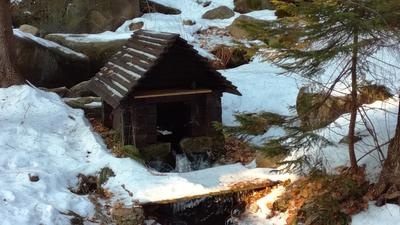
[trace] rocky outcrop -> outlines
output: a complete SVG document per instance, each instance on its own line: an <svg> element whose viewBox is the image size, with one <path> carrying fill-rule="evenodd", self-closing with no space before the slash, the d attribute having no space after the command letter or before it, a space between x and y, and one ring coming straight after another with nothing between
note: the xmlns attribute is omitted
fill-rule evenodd
<svg viewBox="0 0 400 225"><path fill-rule="evenodd" d="M233 68L249 63L251 59L254 55L256 51L250 48L243 47L237 46L239 47L220 45L214 48L211 52L214 56L219 59L220 65L219 69L226 69Z"/></svg>
<svg viewBox="0 0 400 225"><path fill-rule="evenodd" d="M234 4L235 6L234 10L240 13L246 13L251 12L256 10L271 9L271 10L275 9L275 7L271 2L271 0L234 0Z"/></svg>
<svg viewBox="0 0 400 225"><path fill-rule="evenodd" d="M181 139L180 146L183 152L190 154L193 153L205 153L213 151L214 147L214 143L213 138L209 137L195 137L191 138L186 138L182 140Z"/></svg>
<svg viewBox="0 0 400 225"><path fill-rule="evenodd" d="M89 91L88 85L89 81L84 81L82 82L77 84L70 88L68 93L67 96L68 97L74 98L77 97L84 97L95 96L97 95L90 90Z"/></svg>
<svg viewBox="0 0 400 225"><path fill-rule="evenodd" d="M23 32L33 34L31 35L38 36L39 34L39 30L38 28L27 24L24 24L20 26L19 29L19 30Z"/></svg>
<svg viewBox="0 0 400 225"><path fill-rule="evenodd" d="M181 14L181 11L178 9L173 8L168 6L163 5L150 0L140 0L140 6L141 12L145 13L156 12L169 15L176 15Z"/></svg>
<svg viewBox="0 0 400 225"><path fill-rule="evenodd" d="M85 80L89 80L89 60L87 56L83 54L64 47L52 42L36 37L31 34L25 33L18 30L14 30L16 37L17 66L26 79L37 86L41 86L50 88L64 86L68 87Z"/></svg>
<svg viewBox="0 0 400 225"><path fill-rule="evenodd" d="M14 26L18 26L24 24L30 24L39 28L41 34L57 32L66 33L97 33L109 30L114 30L120 26L125 21L137 17L141 15L140 11L139 0L56 0L25 0L20 3L12 5L12 14Z"/></svg>
<svg viewBox="0 0 400 225"><path fill-rule="evenodd" d="M296 102L296 107L297 113L301 121L301 126L311 129L317 129L325 126L334 121L340 116L351 111L351 95L339 96L330 96L326 98L326 94L322 93L311 93L306 90L308 89L304 87L300 89ZM358 105L369 104L379 100L385 100L391 97L392 95L385 86L378 85L366 85L359 88Z"/></svg>
<svg viewBox="0 0 400 225"><path fill-rule="evenodd" d="M172 149L171 147L171 143L159 143L147 146L141 148L140 152L143 157L146 161L149 161L157 159L166 160L171 153Z"/></svg>
<svg viewBox="0 0 400 225"><path fill-rule="evenodd" d="M82 53L88 56L90 64L90 76L93 76L110 58L112 56L126 43L128 38L124 39L119 39L109 40L105 39L100 36L97 38L90 38L91 35L76 35L54 34L48 34L45 38L52 41L69 48Z"/></svg>
<svg viewBox="0 0 400 225"><path fill-rule="evenodd" d="M201 17L204 19L208 19L212 20L217 19L227 19L232 17L235 15L234 11L229 8L226 6L222 6L215 8L208 11Z"/></svg>
<svg viewBox="0 0 400 225"><path fill-rule="evenodd" d="M259 20L252 17L242 15L234 20L234 21L228 28L229 33L235 38L238 39L258 40L262 40L266 43L268 43L265 30L270 24L270 22L262 20Z"/></svg>

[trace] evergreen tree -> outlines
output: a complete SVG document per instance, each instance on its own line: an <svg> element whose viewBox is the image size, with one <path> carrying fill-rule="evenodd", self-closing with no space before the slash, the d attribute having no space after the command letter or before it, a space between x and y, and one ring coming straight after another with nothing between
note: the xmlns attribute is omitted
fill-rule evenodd
<svg viewBox="0 0 400 225"><path fill-rule="evenodd" d="M296 29L299 40L297 45L279 48L280 56L276 62L281 67L289 73L296 73L308 78L314 78L319 77L326 72L326 68L335 68L330 76L334 78L326 88L327 96L331 94L338 82L349 81L351 93L351 114L348 133L350 162L353 169L357 168L357 161L354 148L355 140L355 129L358 106L358 88L360 83L365 81L368 76L373 77L384 76L373 63L376 53L380 51L392 50L398 47L399 20L399 5L398 0L315 0L311 2L282 3L292 16L279 20L276 24L274 31L278 36Z"/></svg>

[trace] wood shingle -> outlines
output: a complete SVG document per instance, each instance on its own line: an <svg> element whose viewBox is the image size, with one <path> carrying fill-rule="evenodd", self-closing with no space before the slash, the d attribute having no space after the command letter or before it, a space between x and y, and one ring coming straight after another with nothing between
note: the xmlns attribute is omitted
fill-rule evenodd
<svg viewBox="0 0 400 225"><path fill-rule="evenodd" d="M188 86L201 86L198 88L208 88L224 92L240 95L236 87L218 72L211 67L206 59L198 54L196 50L177 34L139 30L133 34L126 45L121 48L91 80L88 87L106 102L114 108L118 107L124 99L137 90L142 91L148 89L162 89L170 83L176 83Z"/></svg>

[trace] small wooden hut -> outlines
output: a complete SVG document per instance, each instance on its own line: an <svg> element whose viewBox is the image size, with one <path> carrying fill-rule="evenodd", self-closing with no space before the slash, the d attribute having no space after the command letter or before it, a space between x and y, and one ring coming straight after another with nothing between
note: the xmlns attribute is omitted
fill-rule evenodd
<svg viewBox="0 0 400 225"><path fill-rule="evenodd" d="M175 144L185 137L213 136L215 132L212 122L221 122L221 97L224 92L240 95L237 89L218 72L211 67L206 59L199 55L197 51L177 34L167 33L158 33L150 31L140 30L134 33L126 45L122 47L91 80L88 87L103 99L103 121L106 126L111 127L119 132L125 145L132 144L140 147L162 142L169 142Z"/></svg>

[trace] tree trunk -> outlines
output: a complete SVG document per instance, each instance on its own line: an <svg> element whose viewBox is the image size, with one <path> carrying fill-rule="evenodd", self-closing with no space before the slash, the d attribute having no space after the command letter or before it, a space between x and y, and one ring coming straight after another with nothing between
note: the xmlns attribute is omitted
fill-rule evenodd
<svg viewBox="0 0 400 225"><path fill-rule="evenodd" d="M349 152L350 164L352 169L357 169L357 161L355 153L355 130L357 114L358 107L357 92L357 72L358 50L358 33L357 29L355 29L353 37L353 48L352 55L351 78L351 87L352 85L351 94L351 115L350 120L348 137L349 141Z"/></svg>
<svg viewBox="0 0 400 225"><path fill-rule="evenodd" d="M374 189L374 197L378 199L377 204L381 205L387 202L394 202L399 203L400 199L400 105L399 103L398 115L396 129L395 134L389 145L388 150L388 154L382 169L379 180Z"/></svg>
<svg viewBox="0 0 400 225"><path fill-rule="evenodd" d="M13 45L14 43L14 38L12 28L12 24L10 10L10 0L0 0L0 87L8 87L14 84L18 84L22 83L22 78L16 70L15 65L15 49Z"/></svg>

